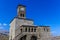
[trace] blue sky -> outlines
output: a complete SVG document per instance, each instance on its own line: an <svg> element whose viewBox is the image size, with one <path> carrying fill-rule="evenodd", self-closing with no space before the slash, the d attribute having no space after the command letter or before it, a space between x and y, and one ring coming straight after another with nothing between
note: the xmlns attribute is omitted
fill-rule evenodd
<svg viewBox="0 0 60 40"><path fill-rule="evenodd" d="M0 30L9 30L10 26L9 27L10 22L17 14L17 5L20 4L26 5L26 17L29 18L33 19L34 20L34 24L37 25L46 25L50 26L52 34L55 35L60 35L60 30L59 32L60 28L60 0L0 0Z"/></svg>

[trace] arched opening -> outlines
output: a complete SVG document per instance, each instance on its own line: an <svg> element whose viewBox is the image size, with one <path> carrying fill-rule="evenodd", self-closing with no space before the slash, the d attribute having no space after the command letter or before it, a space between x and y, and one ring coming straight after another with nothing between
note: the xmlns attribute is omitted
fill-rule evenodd
<svg viewBox="0 0 60 40"><path fill-rule="evenodd" d="M32 36L31 39L32 40L37 40L37 37L36 36Z"/></svg>
<svg viewBox="0 0 60 40"><path fill-rule="evenodd" d="M20 40L26 40L26 35L24 36L19 39Z"/></svg>

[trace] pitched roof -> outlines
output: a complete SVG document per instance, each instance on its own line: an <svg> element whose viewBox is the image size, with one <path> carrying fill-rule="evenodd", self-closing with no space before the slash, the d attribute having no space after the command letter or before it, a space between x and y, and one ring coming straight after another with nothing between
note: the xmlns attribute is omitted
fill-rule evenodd
<svg viewBox="0 0 60 40"><path fill-rule="evenodd" d="M13 18L10 22L10 23L16 18L25 20L34 21L32 19L24 18L20 18L16 16L16 17Z"/></svg>

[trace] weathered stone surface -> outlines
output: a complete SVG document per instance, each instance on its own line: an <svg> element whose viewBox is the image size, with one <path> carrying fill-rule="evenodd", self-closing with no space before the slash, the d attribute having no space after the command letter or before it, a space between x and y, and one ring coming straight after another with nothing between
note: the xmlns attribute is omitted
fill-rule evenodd
<svg viewBox="0 0 60 40"><path fill-rule="evenodd" d="M25 6L20 5L19 7L17 8L19 11L18 11L18 16L16 17L11 21L11 23L10 23L10 33L9 33L9 40L52 40L52 38L51 38L50 27L49 26L36 26L36 25L35 26L33 20L28 19L25 16L26 13L25 13L26 10L23 11L19 10L20 8L24 7L26 9ZM23 15L20 14L23 14ZM23 15L24 15L24 16ZM26 36L25 36L26 35ZM54 38L53 39L54 39Z"/></svg>

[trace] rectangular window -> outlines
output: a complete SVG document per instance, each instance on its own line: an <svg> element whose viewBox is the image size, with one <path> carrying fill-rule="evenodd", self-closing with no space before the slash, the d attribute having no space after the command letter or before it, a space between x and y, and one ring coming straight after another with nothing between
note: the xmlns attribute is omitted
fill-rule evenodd
<svg viewBox="0 0 60 40"><path fill-rule="evenodd" d="M32 27L31 32L33 32L33 28Z"/></svg>
<svg viewBox="0 0 60 40"><path fill-rule="evenodd" d="M48 32L49 31L48 28L44 28L44 31Z"/></svg>
<svg viewBox="0 0 60 40"><path fill-rule="evenodd" d="M30 28L29 27L28 32L30 32Z"/></svg>
<svg viewBox="0 0 60 40"><path fill-rule="evenodd" d="M34 32L36 32L36 28L34 28Z"/></svg>
<svg viewBox="0 0 60 40"><path fill-rule="evenodd" d="M22 29L20 29L21 31L22 33Z"/></svg>
<svg viewBox="0 0 60 40"><path fill-rule="evenodd" d="M25 28L25 32L27 32L27 28Z"/></svg>
<svg viewBox="0 0 60 40"><path fill-rule="evenodd" d="M49 29L47 29L47 32L49 32Z"/></svg>
<svg viewBox="0 0 60 40"><path fill-rule="evenodd" d="M24 13L23 16L24 18Z"/></svg>
<svg viewBox="0 0 60 40"><path fill-rule="evenodd" d="M20 14L21 17L24 15Z"/></svg>

